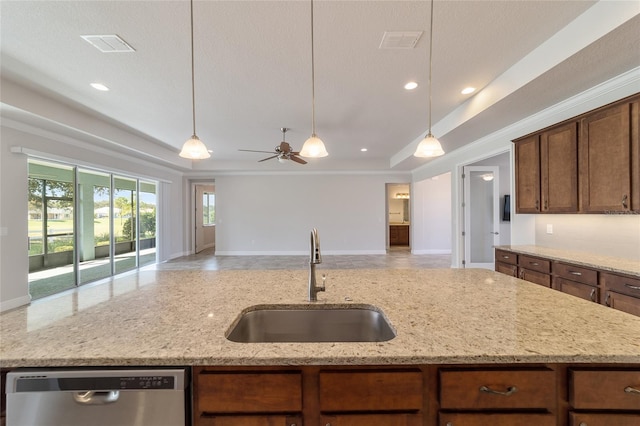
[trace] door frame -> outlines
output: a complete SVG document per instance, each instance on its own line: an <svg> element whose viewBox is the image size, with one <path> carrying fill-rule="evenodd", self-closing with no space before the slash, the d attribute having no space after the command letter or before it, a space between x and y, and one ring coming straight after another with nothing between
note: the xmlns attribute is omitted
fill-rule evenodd
<svg viewBox="0 0 640 426"><path fill-rule="evenodd" d="M469 174L472 172L480 172L493 173L494 177L492 181L493 187L493 240L492 245L494 247L500 244L500 238L499 234L500 226L500 196L499 185L500 179L498 166L472 166L468 165L462 167L463 176L462 183L462 213L463 219L462 223L463 241L463 253L462 268L475 268L494 269L495 260L493 254L490 262L482 262L474 263L470 261L471 257L471 248L470 237L471 239L470 225L472 213L472 204L470 201L470 185Z"/></svg>

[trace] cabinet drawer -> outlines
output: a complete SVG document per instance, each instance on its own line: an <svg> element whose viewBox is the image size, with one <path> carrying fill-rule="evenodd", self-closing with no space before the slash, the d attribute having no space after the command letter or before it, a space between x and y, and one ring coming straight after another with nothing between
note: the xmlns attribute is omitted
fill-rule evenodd
<svg viewBox="0 0 640 426"><path fill-rule="evenodd" d="M496 262L495 265L495 270L498 272L515 277L517 277L517 266L512 264L507 264L500 262Z"/></svg>
<svg viewBox="0 0 640 426"><path fill-rule="evenodd" d="M604 272L600 274L600 281L605 290L610 290L619 293L640 298L640 278L626 276Z"/></svg>
<svg viewBox="0 0 640 426"><path fill-rule="evenodd" d="M282 373L205 373L199 375L196 391L197 405L197 411L211 413L251 413L298 412L302 411L302 376L300 372Z"/></svg>
<svg viewBox="0 0 640 426"><path fill-rule="evenodd" d="M224 416L213 416L201 417L195 420L195 425L198 426L292 426L294 425L303 426L302 419L300 416L274 415L246 416L242 415L228 415Z"/></svg>
<svg viewBox="0 0 640 426"><path fill-rule="evenodd" d="M640 370L611 371L599 370L570 370L569 401L572 407L576 409L601 409L640 410Z"/></svg>
<svg viewBox="0 0 640 426"><path fill-rule="evenodd" d="M553 280L555 289L563 292L583 299L592 301L597 303L599 299L599 290L597 287L573 281L558 277L554 277Z"/></svg>
<svg viewBox="0 0 640 426"><path fill-rule="evenodd" d="M482 370L478 371L466 370L462 371L454 370L440 371L440 396L442 409L554 409L556 401L556 395L555 372L548 369L536 369L534 370Z"/></svg>
<svg viewBox="0 0 640 426"><path fill-rule="evenodd" d="M324 412L357 411L402 411L421 410L423 405L422 380L422 373L418 370L409 370L405 371L359 371L321 372L319 377L320 395L320 409Z"/></svg>
<svg viewBox="0 0 640 426"><path fill-rule="evenodd" d="M636 426L640 425L640 414L620 414L580 413L571 412L569 418L570 418L569 425L570 426Z"/></svg>
<svg viewBox="0 0 640 426"><path fill-rule="evenodd" d="M495 260L498 262L506 263L516 265L518 262L518 255L514 253L502 250L496 249L495 254Z"/></svg>
<svg viewBox="0 0 640 426"><path fill-rule="evenodd" d="M538 414L526 413L504 414L482 413L466 413L462 414L456 413L440 413L439 418L439 426L513 426L517 425L554 426L557 424L555 416L551 414Z"/></svg>
<svg viewBox="0 0 640 426"><path fill-rule="evenodd" d="M563 263L554 263L553 268L553 275L561 277L565 279L593 286L597 286L598 282L597 271L592 269L572 265Z"/></svg>
<svg viewBox="0 0 640 426"><path fill-rule="evenodd" d="M551 275L532 270L527 269L523 268L519 268L519 278L547 287L551 287Z"/></svg>
<svg viewBox="0 0 640 426"><path fill-rule="evenodd" d="M527 269L545 273L551 273L551 263L549 260L532 257L521 255L519 255L518 264L521 267Z"/></svg>
<svg viewBox="0 0 640 426"><path fill-rule="evenodd" d="M331 416L324 415L320 417L320 425L323 426L327 425L332 426L423 426L422 415L418 414L400 413L396 414L359 414L329 415Z"/></svg>

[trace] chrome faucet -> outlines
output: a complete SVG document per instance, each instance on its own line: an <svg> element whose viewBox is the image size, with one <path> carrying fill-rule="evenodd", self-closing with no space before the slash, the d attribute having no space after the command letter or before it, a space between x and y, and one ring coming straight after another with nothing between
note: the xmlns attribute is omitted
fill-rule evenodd
<svg viewBox="0 0 640 426"><path fill-rule="evenodd" d="M316 265L322 263L318 233L317 229L313 228L311 232L310 245L309 273L308 296L310 302L313 302L317 301L317 293L321 291L325 291L324 276L322 285L318 286L317 284L315 271Z"/></svg>

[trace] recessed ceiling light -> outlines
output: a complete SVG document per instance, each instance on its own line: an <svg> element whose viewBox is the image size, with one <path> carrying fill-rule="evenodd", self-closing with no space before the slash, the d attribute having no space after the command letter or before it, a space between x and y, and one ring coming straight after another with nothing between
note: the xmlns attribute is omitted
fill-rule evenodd
<svg viewBox="0 0 640 426"><path fill-rule="evenodd" d="M413 81L412 81L405 84L404 87L407 90L413 90L418 87L418 83Z"/></svg>
<svg viewBox="0 0 640 426"><path fill-rule="evenodd" d="M100 83L91 83L91 86L97 90L102 91L109 91L109 88L106 86Z"/></svg>
<svg viewBox="0 0 640 426"><path fill-rule="evenodd" d="M469 94L473 93L476 89L472 87L467 87L460 92L463 94Z"/></svg>
<svg viewBox="0 0 640 426"><path fill-rule="evenodd" d="M361 148L360 151L362 152L366 152L369 150L366 148Z"/></svg>

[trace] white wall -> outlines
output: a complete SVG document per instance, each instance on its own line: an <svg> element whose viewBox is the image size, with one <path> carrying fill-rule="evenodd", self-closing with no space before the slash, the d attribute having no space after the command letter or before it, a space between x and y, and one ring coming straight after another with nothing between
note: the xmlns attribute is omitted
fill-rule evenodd
<svg viewBox="0 0 640 426"><path fill-rule="evenodd" d="M72 144L24 130L18 130L4 125L0 128L1 174L0 197L2 201L0 208L0 228L6 229L6 235L0 237L2 256L0 260L0 312L29 302L28 285L28 256L27 237L28 227L27 164L28 154L47 159L62 161L72 164L94 168L152 180L162 180L158 194L160 206L158 221L158 234L162 236L157 243L159 260L165 260L188 253L182 229L183 216L182 191L182 174L166 168L121 156L102 154L97 155L90 145L75 140ZM11 147L20 147L23 153L12 152Z"/></svg>
<svg viewBox="0 0 640 426"><path fill-rule="evenodd" d="M451 196L452 191L451 182L451 172L420 181L414 182L411 196L413 201L412 234L412 254L451 254L452 243Z"/></svg>
<svg viewBox="0 0 640 426"><path fill-rule="evenodd" d="M311 228L318 228L323 254L382 254L386 252L385 242L386 228L385 212L386 182L409 182L408 174L308 174L234 175L216 176L216 255L277 254L308 254Z"/></svg>
<svg viewBox="0 0 640 426"><path fill-rule="evenodd" d="M536 216L536 244L545 247L592 253L607 256L618 257L640 261L640 215L635 214L621 215L587 214L581 215L574 214L564 215L547 215L541 214ZM552 225L552 234L547 234L547 225Z"/></svg>

